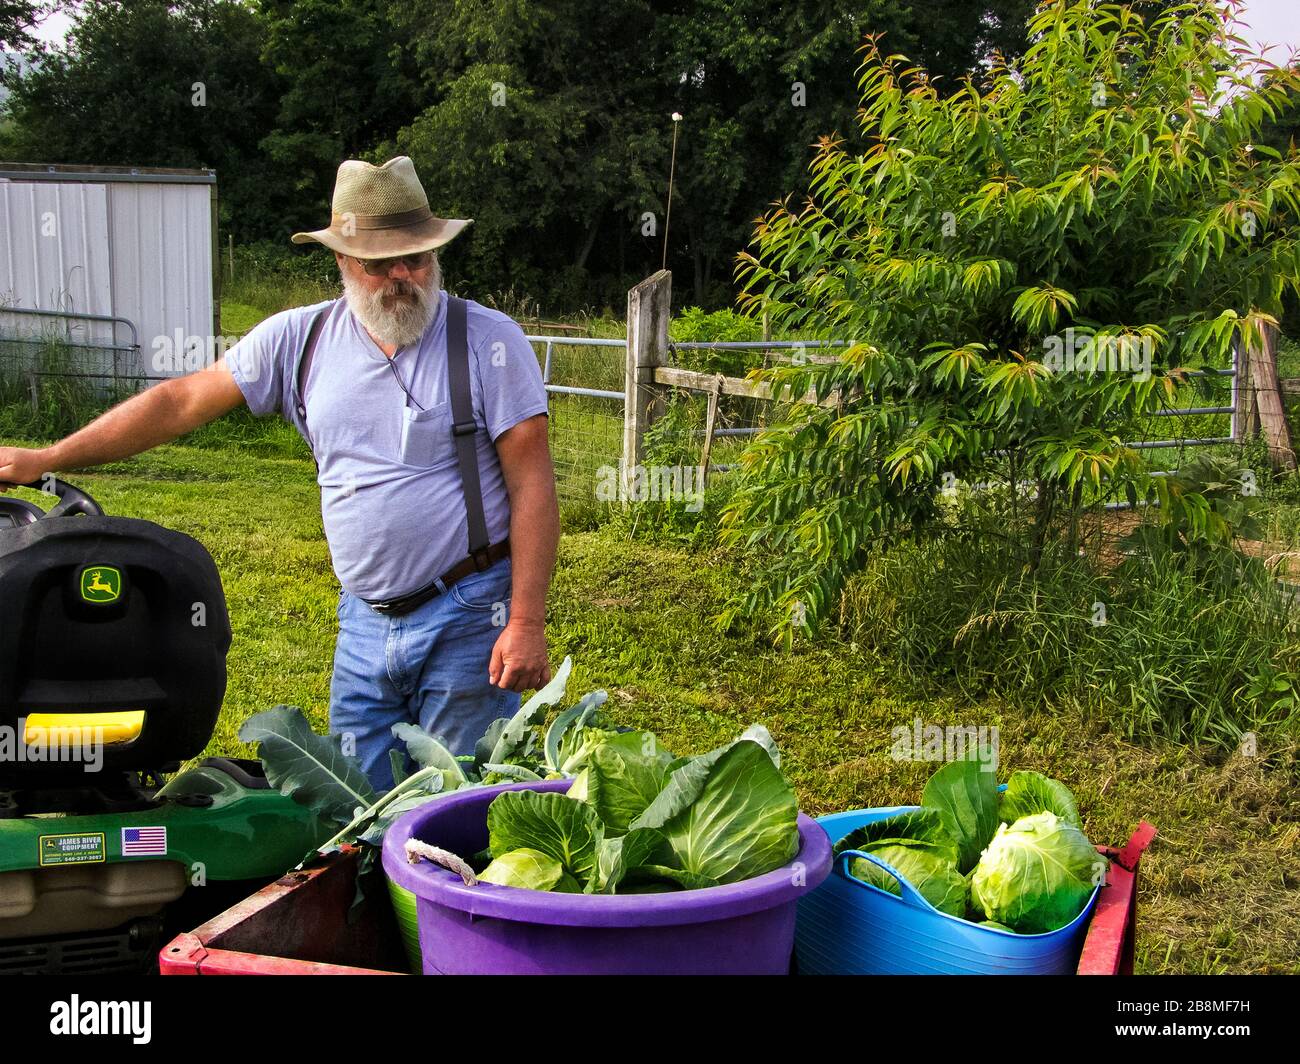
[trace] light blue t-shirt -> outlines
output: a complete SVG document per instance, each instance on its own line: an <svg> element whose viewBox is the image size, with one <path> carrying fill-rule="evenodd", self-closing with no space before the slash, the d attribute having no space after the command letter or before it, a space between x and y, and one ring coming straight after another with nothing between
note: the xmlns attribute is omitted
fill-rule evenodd
<svg viewBox="0 0 1300 1064"><path fill-rule="evenodd" d="M307 430L319 469L323 523L336 574L347 591L370 601L392 599L423 587L468 556L467 512L453 441L446 350L447 293L440 290L437 314L417 347L400 348L390 361L341 299L335 301L323 323L306 383ZM500 543L509 533L509 498L494 444L497 437L521 421L547 411L547 398L537 357L519 325L506 314L467 300L469 364L482 495L490 543ZM257 415L278 413L301 430L293 408L293 372L314 314L328 304L286 310L261 322L226 353L227 364L251 411Z"/></svg>

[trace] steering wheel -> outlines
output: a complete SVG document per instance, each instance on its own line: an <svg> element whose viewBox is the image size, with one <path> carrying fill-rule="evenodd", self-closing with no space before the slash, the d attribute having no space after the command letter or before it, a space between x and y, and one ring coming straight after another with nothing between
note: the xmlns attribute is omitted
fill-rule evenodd
<svg viewBox="0 0 1300 1064"><path fill-rule="evenodd" d="M21 527L44 519L75 516L79 514L87 516L102 516L104 512L101 506L87 493L64 481L54 478L16 486L23 487L54 495L59 501L47 512L25 500L0 497L0 529Z"/></svg>

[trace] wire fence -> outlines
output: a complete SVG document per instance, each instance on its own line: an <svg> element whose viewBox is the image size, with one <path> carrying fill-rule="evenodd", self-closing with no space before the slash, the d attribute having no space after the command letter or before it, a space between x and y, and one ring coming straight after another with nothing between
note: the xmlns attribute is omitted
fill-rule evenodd
<svg viewBox="0 0 1300 1064"><path fill-rule="evenodd" d="M1157 411L1134 419L1123 427L1124 444L1140 453L1153 474L1164 475L1178 468L1195 451L1205 447L1218 454L1240 450L1245 434L1238 412L1258 403L1259 388L1253 382L1241 386L1235 359L1233 365L1184 372L1185 381ZM732 467L722 456L729 451L733 455L749 438L783 419L790 405L768 399L722 394L718 398L711 469L724 473ZM740 376L752 368L790 361L795 351L800 359L833 358L834 354L808 354L809 342L711 343L669 344L670 365L707 372L719 370L712 356L721 351L759 357L735 358L728 367L729 375ZM671 428L660 429L661 438L674 438L685 451L691 438L703 436L708 396L699 389L673 389L673 402L681 408ZM1293 415L1300 406L1300 381L1281 381L1282 404ZM735 446L727 447L725 441L735 441Z"/></svg>
<svg viewBox="0 0 1300 1064"><path fill-rule="evenodd" d="M596 488L605 470L618 469L622 451L625 350L626 339L543 335L528 335L541 362L549 403L549 437L556 470L557 492L563 506L582 507L597 504Z"/></svg>
<svg viewBox="0 0 1300 1064"><path fill-rule="evenodd" d="M147 372L132 325L119 319L45 312L25 329L14 329L15 308L0 308L0 434L55 437L75 430L106 405L135 392L158 377ZM599 486L617 474L623 453L626 338L580 337L547 333L528 336L539 359L550 402L550 435L561 501L569 507L599 504ZM1165 475L1183 465L1197 451L1241 456L1244 435L1240 412L1250 407L1258 389L1232 365L1191 373L1166 408L1128 425L1127 444L1140 452L1154 475ZM798 359L834 358L836 342L765 341L757 342L669 343L666 364L703 373L742 377L750 370ZM710 395L696 389L663 387L664 404L647 440L653 460L689 466L702 460ZM735 468L740 452L755 434L783 420L790 410L787 402L721 393L717 397L709 454L709 474L724 475ZM1300 381L1283 380L1281 400L1294 425L1300 412ZM1127 501L1116 498L1103 505L1116 511L1128 507Z"/></svg>

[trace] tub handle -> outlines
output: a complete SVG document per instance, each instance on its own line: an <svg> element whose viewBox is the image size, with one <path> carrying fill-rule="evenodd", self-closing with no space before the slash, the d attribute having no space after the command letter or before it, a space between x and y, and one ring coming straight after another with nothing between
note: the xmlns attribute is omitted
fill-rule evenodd
<svg viewBox="0 0 1300 1064"><path fill-rule="evenodd" d="M899 884L902 894L902 900L911 905L930 912L940 912L927 900L894 868L878 856L858 850L846 850L838 855L839 869L844 878L864 888L873 886L853 876L849 870L849 858L861 858L867 860L892 876Z"/></svg>
<svg viewBox="0 0 1300 1064"><path fill-rule="evenodd" d="M471 866L456 854L441 848L436 847L417 839L411 838L406 841L404 849L409 863L416 864L423 858L460 875L465 886L476 886L479 881Z"/></svg>

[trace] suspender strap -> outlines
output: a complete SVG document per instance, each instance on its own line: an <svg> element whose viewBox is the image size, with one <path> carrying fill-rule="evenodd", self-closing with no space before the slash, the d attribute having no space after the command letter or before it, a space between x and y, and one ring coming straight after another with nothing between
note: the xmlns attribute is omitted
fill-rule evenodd
<svg viewBox="0 0 1300 1064"><path fill-rule="evenodd" d="M307 426L307 413L305 404L306 394L306 382L324 320L334 305L330 305L318 312L311 323L303 349L299 357L295 375L296 390L294 396L295 408L301 425L304 438L319 470L319 464L315 457L311 439Z"/></svg>
<svg viewBox="0 0 1300 1064"><path fill-rule="evenodd" d="M464 299L449 296L447 309L448 377L453 426L452 431L462 483L467 515L469 552L479 572L487 569L491 563L487 554L489 542L482 496L476 446L477 426L473 412L467 333L467 305Z"/></svg>
<svg viewBox="0 0 1300 1064"><path fill-rule="evenodd" d="M467 512L469 554L478 571L485 571L496 559L488 556L489 543L477 457L476 440L477 423L474 418L470 375L467 327L467 305L464 299L449 296L447 309L448 379L452 418L452 431ZM324 321L332 308L333 303L318 312L311 324L296 367L294 404L304 438L316 461L307 423L306 383Z"/></svg>

